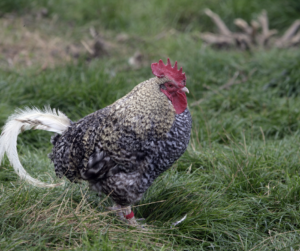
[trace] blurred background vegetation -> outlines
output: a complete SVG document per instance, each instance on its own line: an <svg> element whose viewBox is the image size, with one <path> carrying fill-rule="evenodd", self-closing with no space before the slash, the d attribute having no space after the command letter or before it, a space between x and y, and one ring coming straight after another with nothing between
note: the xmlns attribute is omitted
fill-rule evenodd
<svg viewBox="0 0 300 251"><path fill-rule="evenodd" d="M29 12L33 12L41 8L46 8L48 12L49 17L58 16L59 20L68 22L74 25L85 25L89 23L94 23L104 28L120 32L125 32L134 33L140 35L154 35L162 31L167 28L173 28L183 32L211 30L212 26L210 21L203 13L203 8L209 8L220 15L224 19L226 23L231 24L234 18L241 17L248 21L252 19L265 8L268 12L272 28L283 29L290 25L295 19L299 18L300 4L299 0L267 0L261 1L231 0L173 0L160 1L156 0L149 1L143 0L139 1L129 0L86 0L85 2L78 0L67 0L63 1L57 0L3 0L0 4L0 8L2 16L8 13L24 14Z"/></svg>
<svg viewBox="0 0 300 251"><path fill-rule="evenodd" d="M4 124L7 118L17 108L49 105L62 111L75 121L94 111L110 104L127 93L137 84L152 77L150 64L161 59L177 60L187 74L188 100L193 119L192 137L188 150L172 168L160 176L134 210L138 217L144 217L149 230L132 229L119 222L117 218L105 212L111 201L93 195L85 184L72 184L68 182L65 187L46 190L33 187L20 181L6 159L0 167L0 250L138 250L298 250L300 243L300 181L299 177L300 157L299 151L300 143L300 56L299 47L282 49L257 47L252 50L240 50L235 48L215 49L203 43L198 36L203 32L216 32L216 26L203 12L207 7L218 14L232 31L238 31L232 22L236 18L242 18L249 22L254 19L265 9L268 13L270 29L276 29L281 36L295 20L300 18L300 0L167 0L163 1L153 0L142 1L124 0L30 0L0 0L0 126ZM21 135L18 140L19 154L24 167L33 176L47 182L57 181L52 165L46 156L51 149L49 132L31 131ZM173 223L186 215L187 219L174 228Z"/></svg>

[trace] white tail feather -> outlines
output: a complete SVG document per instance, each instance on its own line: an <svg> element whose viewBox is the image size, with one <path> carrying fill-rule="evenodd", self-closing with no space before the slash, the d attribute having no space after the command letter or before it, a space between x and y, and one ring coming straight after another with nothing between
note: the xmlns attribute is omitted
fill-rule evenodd
<svg viewBox="0 0 300 251"><path fill-rule="evenodd" d="M67 129L70 125L70 121L66 115L57 110L53 109L53 110L49 107L44 107L46 108L42 111L36 108L27 108L23 110L17 110L13 115L8 118L7 122L3 128L2 133L0 137L0 164L2 160L5 153L6 153L8 158L14 169L19 176L35 186L40 187L55 187L63 184L64 183L52 184L48 184L40 181L31 177L25 170L20 162L17 151L17 138L20 133L26 130L37 129L55 132L60 134Z"/></svg>

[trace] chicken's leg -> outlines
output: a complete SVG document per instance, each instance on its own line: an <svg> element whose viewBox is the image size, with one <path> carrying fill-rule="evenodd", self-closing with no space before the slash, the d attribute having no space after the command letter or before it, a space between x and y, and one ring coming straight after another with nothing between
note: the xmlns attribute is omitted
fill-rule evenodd
<svg viewBox="0 0 300 251"><path fill-rule="evenodd" d="M114 211L116 211L116 215L123 221L129 224L130 225L135 226L139 226L139 225L136 220L133 212L131 208L131 206L127 206L123 207L121 205L115 204L114 205L114 206L107 209Z"/></svg>

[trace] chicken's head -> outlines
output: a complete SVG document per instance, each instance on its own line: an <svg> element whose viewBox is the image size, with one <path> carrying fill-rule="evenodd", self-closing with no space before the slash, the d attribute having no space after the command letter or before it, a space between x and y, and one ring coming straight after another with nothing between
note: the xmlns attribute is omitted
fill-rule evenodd
<svg viewBox="0 0 300 251"><path fill-rule="evenodd" d="M185 73L182 73L182 66L178 71L177 66L177 60L175 63L173 68L171 64L168 57L167 64L166 66L161 59L158 63L152 63L151 67L153 74L159 78L168 78L164 83L160 85L160 89L169 99L172 103L177 114L182 113L186 109L187 105L187 100L185 92L189 92L186 87L186 80Z"/></svg>

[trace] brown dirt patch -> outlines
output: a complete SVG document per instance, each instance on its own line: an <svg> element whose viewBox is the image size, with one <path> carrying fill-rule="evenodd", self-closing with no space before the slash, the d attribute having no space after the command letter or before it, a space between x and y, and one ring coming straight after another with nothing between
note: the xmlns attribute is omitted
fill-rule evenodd
<svg viewBox="0 0 300 251"><path fill-rule="evenodd" d="M77 44L60 36L54 34L50 34L46 31L31 24L26 17L16 17L11 16L7 17L0 18L0 68L13 68L42 67L44 68L57 66L74 60L80 56L87 53L86 48L81 44ZM43 22L43 20L30 20L36 22Z"/></svg>

